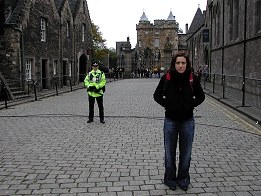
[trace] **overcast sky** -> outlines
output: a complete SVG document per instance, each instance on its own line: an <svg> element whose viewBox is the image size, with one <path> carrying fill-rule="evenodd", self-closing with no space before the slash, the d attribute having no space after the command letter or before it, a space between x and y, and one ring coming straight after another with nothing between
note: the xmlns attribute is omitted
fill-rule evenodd
<svg viewBox="0 0 261 196"><path fill-rule="evenodd" d="M202 11L206 9L207 0L127 0L87 0L89 10L91 19L94 23L94 24L98 25L102 34L103 38L107 40L105 45L109 48L116 48L116 42L121 41L126 41L128 36L133 49L135 47L137 40L136 24L138 24L143 12L144 11L148 19L151 23L154 23L154 20L161 19L167 19L167 18L171 10L176 20L179 24L179 26L185 33L185 26L186 22L190 26L198 7L202 10Z"/></svg>

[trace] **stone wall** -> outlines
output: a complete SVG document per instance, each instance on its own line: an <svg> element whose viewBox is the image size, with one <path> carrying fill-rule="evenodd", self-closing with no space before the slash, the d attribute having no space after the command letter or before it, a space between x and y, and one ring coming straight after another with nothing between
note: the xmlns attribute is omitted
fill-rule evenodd
<svg viewBox="0 0 261 196"><path fill-rule="evenodd" d="M260 100L261 85L260 87L261 71L260 67L261 61L261 53L259 52L261 49L261 34L260 23L258 28L258 14L261 14L257 10L257 0L249 1L241 0L235 1L209 0L206 9L204 26L200 28L189 38L188 42L190 54L192 54L192 61L195 68L205 61L206 62L207 55L201 50L203 45L209 52L209 60L210 72L216 76L215 83L222 85L222 75L224 75L226 88L230 88L227 94L242 94L243 84L245 85L245 93L248 100L252 100L252 103L260 107ZM208 43L203 43L202 39L198 42L198 38L202 33L203 29L209 29L210 35L210 39ZM198 62L194 51L199 49L203 58ZM244 78L246 79L244 83Z"/></svg>
<svg viewBox="0 0 261 196"><path fill-rule="evenodd" d="M1 70L6 70L7 78L17 79L18 77L23 84L25 79L26 64L28 61L32 62L31 72L32 74L32 79L38 81L39 88L54 88L54 79L58 77L60 85L69 85L69 75L70 73L73 84L79 83L79 60L80 56L85 55L92 49L91 21L88 9L87 1L77 0L66 0L62 3L58 0L52 0L30 1L28 0L23 3L18 4L12 8L13 16L17 16L6 22L4 28L4 34L0 36L0 57ZM46 32L46 41L41 41L41 17L47 21ZM82 27L84 23L86 27L84 35L84 42L82 39ZM69 22L70 35L67 37L67 23Z"/></svg>

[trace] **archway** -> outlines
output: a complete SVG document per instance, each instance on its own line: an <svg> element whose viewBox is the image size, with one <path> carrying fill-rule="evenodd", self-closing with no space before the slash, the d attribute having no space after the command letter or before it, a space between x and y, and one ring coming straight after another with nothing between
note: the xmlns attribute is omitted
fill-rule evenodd
<svg viewBox="0 0 261 196"><path fill-rule="evenodd" d="M79 82L83 82L85 78L86 74L87 62L87 56L84 54L83 53L80 57L79 62Z"/></svg>

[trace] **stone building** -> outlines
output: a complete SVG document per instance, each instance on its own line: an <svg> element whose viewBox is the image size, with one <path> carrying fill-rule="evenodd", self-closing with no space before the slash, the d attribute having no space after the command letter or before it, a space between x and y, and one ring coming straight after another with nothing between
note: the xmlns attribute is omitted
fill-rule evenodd
<svg viewBox="0 0 261 196"><path fill-rule="evenodd" d="M251 103L260 108L261 108L261 103L260 99L261 95L261 68L260 70L261 62L261 0L207 0L206 11L202 12L198 9L196 14L189 29L187 43L193 66L195 70L201 65L208 64L211 75L216 84L226 85L226 88L230 87L229 91L225 92L228 95L234 96L237 94L242 94L242 97L249 103Z"/></svg>
<svg viewBox="0 0 261 196"><path fill-rule="evenodd" d="M36 81L39 89L54 88L54 81L57 80L60 86L64 86L69 85L69 78L73 85L83 80L83 77L86 72L87 62L90 58L89 54L92 49L91 24L87 2L86 0L2 0L0 14L1 29L0 42L0 70L7 79L15 80L20 84L22 89L26 88L27 81Z"/></svg>
<svg viewBox="0 0 261 196"><path fill-rule="evenodd" d="M136 61L136 68L149 68L153 67L162 70L166 70L170 64L171 58L176 52L181 51L186 51L187 47L186 46L186 34L182 34L179 28L179 25L172 13L171 10L168 17L166 20L154 20L154 24L150 22L144 11L140 18L139 22L136 26L137 34L137 44L135 48Z"/></svg>
<svg viewBox="0 0 261 196"><path fill-rule="evenodd" d="M125 75L123 76L128 77L132 76L129 74L132 72L133 68L133 51L134 51L131 47L131 45L129 37L127 37L127 41L116 42L116 46L117 64L117 68L120 70L124 70Z"/></svg>
<svg viewBox="0 0 261 196"><path fill-rule="evenodd" d="M208 60L209 60L207 55L204 55L204 46L202 38L202 32L204 28L205 16L203 12L202 12L200 8L198 8L196 12L189 28L187 32L187 42L188 52L190 56L191 60L191 65L194 69L195 71L198 70L199 66L201 65L208 64Z"/></svg>

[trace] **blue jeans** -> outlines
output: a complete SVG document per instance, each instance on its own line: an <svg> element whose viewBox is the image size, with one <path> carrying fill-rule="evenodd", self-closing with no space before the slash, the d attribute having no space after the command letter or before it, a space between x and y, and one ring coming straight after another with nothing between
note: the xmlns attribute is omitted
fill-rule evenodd
<svg viewBox="0 0 261 196"><path fill-rule="evenodd" d="M168 185L176 186L176 183L181 186L188 186L190 182L189 170L191 158L192 147L194 136L195 125L194 118L189 119L185 121L174 121L168 118L164 118L164 137L165 159L165 168L164 183ZM178 174L176 177L176 153L178 138L179 140L179 159L178 170Z"/></svg>

